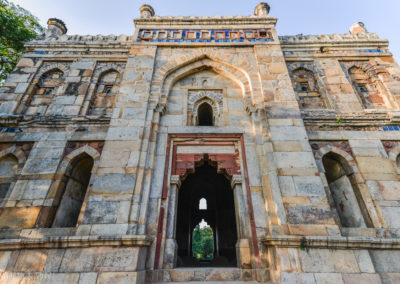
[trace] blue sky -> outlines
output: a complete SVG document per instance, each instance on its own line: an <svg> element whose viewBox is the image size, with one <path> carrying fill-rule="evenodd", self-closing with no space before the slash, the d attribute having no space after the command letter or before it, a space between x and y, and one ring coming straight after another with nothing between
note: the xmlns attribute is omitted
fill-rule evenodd
<svg viewBox="0 0 400 284"><path fill-rule="evenodd" d="M253 13L255 7L260 1L256 0L145 0L50 0L10 0L29 10L40 19L41 23L45 26L48 18L55 17L62 19L67 25L69 34L133 34L134 28L133 19L139 16L139 7L144 3L152 5L158 15L164 16L169 15L175 16L180 15L186 16L191 15L249 15ZM375 32L382 38L390 39L390 48L396 59L400 60L400 14L400 0L318 0L269 0L268 2L271 6L271 16L278 18L277 30L280 35L310 34L341 33L347 33L350 27L354 22L363 21L370 32Z"/></svg>

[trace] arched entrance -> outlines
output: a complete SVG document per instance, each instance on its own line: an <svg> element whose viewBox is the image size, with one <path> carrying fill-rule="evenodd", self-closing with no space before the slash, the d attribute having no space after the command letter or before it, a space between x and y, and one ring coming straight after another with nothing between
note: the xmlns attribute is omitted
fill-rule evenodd
<svg viewBox="0 0 400 284"><path fill-rule="evenodd" d="M176 231L176 239L178 247L178 257L177 266L184 267L233 267L237 265L236 249L237 237L238 236L236 223L234 197L233 191L228 180L225 175L217 173L217 168L213 166L211 161L206 158L196 166L194 173L188 175L179 189ZM212 229L213 245L212 259L209 252L206 257L199 257L193 254L193 235L195 231L197 239L200 230L202 224L206 223ZM203 230L208 227L203 224ZM207 235L206 231L203 235Z"/></svg>

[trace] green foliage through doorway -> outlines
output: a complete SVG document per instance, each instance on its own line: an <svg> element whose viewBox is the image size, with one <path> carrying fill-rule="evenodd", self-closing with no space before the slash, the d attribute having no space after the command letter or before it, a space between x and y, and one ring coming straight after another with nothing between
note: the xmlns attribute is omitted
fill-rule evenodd
<svg viewBox="0 0 400 284"><path fill-rule="evenodd" d="M192 246L193 256L199 260L208 261L213 259L214 255L213 256L214 246L214 236L213 231L211 227L207 226L200 228L200 225L197 225L194 230L193 233L193 239Z"/></svg>

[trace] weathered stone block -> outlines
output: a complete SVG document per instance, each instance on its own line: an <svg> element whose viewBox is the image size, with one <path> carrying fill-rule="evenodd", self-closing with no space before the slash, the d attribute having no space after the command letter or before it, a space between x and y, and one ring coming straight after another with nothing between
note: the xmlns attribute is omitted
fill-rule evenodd
<svg viewBox="0 0 400 284"><path fill-rule="evenodd" d="M43 269L46 262L47 254L48 252L45 250L23 250L19 255L15 267L14 271L27 272L41 272Z"/></svg>
<svg viewBox="0 0 400 284"><path fill-rule="evenodd" d="M356 157L357 163L362 174L363 173L393 173L393 166L390 160L382 158L374 157Z"/></svg>
<svg viewBox="0 0 400 284"><path fill-rule="evenodd" d="M115 223L118 213L118 208L119 202L89 202L87 205L83 222L85 224L110 224Z"/></svg>
<svg viewBox="0 0 400 284"><path fill-rule="evenodd" d="M31 207L27 208L23 207L13 207L9 208L4 208L0 209L0 228L31 228L35 225L38 215L40 211L40 207Z"/></svg>
<svg viewBox="0 0 400 284"><path fill-rule="evenodd" d="M51 180L30 180L26 185L22 198L23 199L44 199L46 196L52 182Z"/></svg>
<svg viewBox="0 0 400 284"><path fill-rule="evenodd" d="M400 270L400 255L399 251L379 250L370 250L369 252L371 256L372 261L374 265L376 272L381 273L381 272L394 273L398 273Z"/></svg>
<svg viewBox="0 0 400 284"><path fill-rule="evenodd" d="M317 284L344 284L341 273L315 273L314 276Z"/></svg>
<svg viewBox="0 0 400 284"><path fill-rule="evenodd" d="M311 249L308 251L300 251L302 266L304 272L321 273L360 273L356 258L355 257L353 251L347 250L339 250L317 249Z"/></svg>
<svg viewBox="0 0 400 284"><path fill-rule="evenodd" d="M361 283L366 284L378 284L382 283L380 278L378 274L343 274L343 279L345 284L357 284Z"/></svg>
<svg viewBox="0 0 400 284"><path fill-rule="evenodd" d="M128 224L96 224L92 226L92 228L90 234L93 235L105 236L110 235L123 235L127 234Z"/></svg>
<svg viewBox="0 0 400 284"><path fill-rule="evenodd" d="M311 153L297 152L276 152L274 154L276 158L277 167L282 168L316 168L316 164L313 156Z"/></svg>
<svg viewBox="0 0 400 284"><path fill-rule="evenodd" d="M384 200L395 200L400 201L400 182L398 181L379 181L378 183Z"/></svg>
<svg viewBox="0 0 400 284"><path fill-rule="evenodd" d="M135 127L112 127L114 128L110 128L106 139L112 141L135 141L139 139L139 129Z"/></svg>
<svg viewBox="0 0 400 284"><path fill-rule="evenodd" d="M316 282L313 274L311 273L292 273L285 272L281 273L281 279L282 283L289 283L313 284L317 284L317 282Z"/></svg>
<svg viewBox="0 0 400 284"><path fill-rule="evenodd" d="M302 206L287 206L288 221L292 224L315 224L334 225L335 223L333 219L333 212L328 208L324 207Z"/></svg>
<svg viewBox="0 0 400 284"><path fill-rule="evenodd" d="M114 272L104 273L104 272L99 274L97 283L100 284L135 284L144 283L144 273L134 272Z"/></svg>
<svg viewBox="0 0 400 284"><path fill-rule="evenodd" d="M320 177L318 176L311 176L307 177L293 177L294 183L296 190L297 195L302 196L304 196L325 195L325 191Z"/></svg>
<svg viewBox="0 0 400 284"><path fill-rule="evenodd" d="M92 189L96 193L107 192L120 193L124 193L133 192L135 184L135 176L130 174L105 174L95 178Z"/></svg>
<svg viewBox="0 0 400 284"><path fill-rule="evenodd" d="M400 220L399 216L400 212L400 207L384 206L386 207L381 207L381 210L384 218L389 228L400 228Z"/></svg>

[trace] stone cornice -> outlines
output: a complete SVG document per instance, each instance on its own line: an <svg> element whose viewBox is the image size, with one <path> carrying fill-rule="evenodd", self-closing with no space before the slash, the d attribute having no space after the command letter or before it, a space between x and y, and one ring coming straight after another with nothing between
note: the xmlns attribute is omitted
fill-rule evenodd
<svg viewBox="0 0 400 284"><path fill-rule="evenodd" d="M380 48L388 47L389 43L387 39L381 39L374 33L366 33L364 34L338 34L316 35L307 35L285 36L279 36L279 38L282 48L288 47L303 46L311 47L314 46L338 46L336 45L355 46L360 47L364 45L376 45L382 47Z"/></svg>
<svg viewBox="0 0 400 284"><path fill-rule="evenodd" d="M307 249L312 248L335 249L386 249L396 250L400 249L400 239L389 238L359 237L346 237L324 236L298 236L285 235L281 236L267 236L262 242L267 246L289 248L296 248Z"/></svg>
<svg viewBox="0 0 400 284"><path fill-rule="evenodd" d="M128 36L123 34L121 35L62 35L57 37L49 38L40 37L25 44L26 47L42 46L45 45L51 46L66 45L66 44L71 45L73 44L78 45L86 44L87 45L95 45L104 47L105 44L106 46L113 45L125 45L133 42L134 38L133 36Z"/></svg>
<svg viewBox="0 0 400 284"><path fill-rule="evenodd" d="M198 17L194 16L185 17L181 16L179 17L166 16L164 17L156 16L149 18L142 18L134 20L135 26L182 26L193 25L212 26L235 25L275 25L278 19L264 16L243 16L239 15L237 16L202 16Z"/></svg>
<svg viewBox="0 0 400 284"><path fill-rule="evenodd" d="M0 250L38 249L50 249L73 248L103 247L124 247L128 246L147 247L151 245L152 239L145 235L125 235L123 236L110 237L100 236L65 236L49 237L34 239L4 239L0 240Z"/></svg>
<svg viewBox="0 0 400 284"><path fill-rule="evenodd" d="M3 127L21 126L19 127L27 126L31 127L36 125L40 126L63 127L70 125L72 123L80 125L109 125L112 118L108 117L81 116L70 117L72 116L31 116L9 115L2 115L0 118L0 125Z"/></svg>

